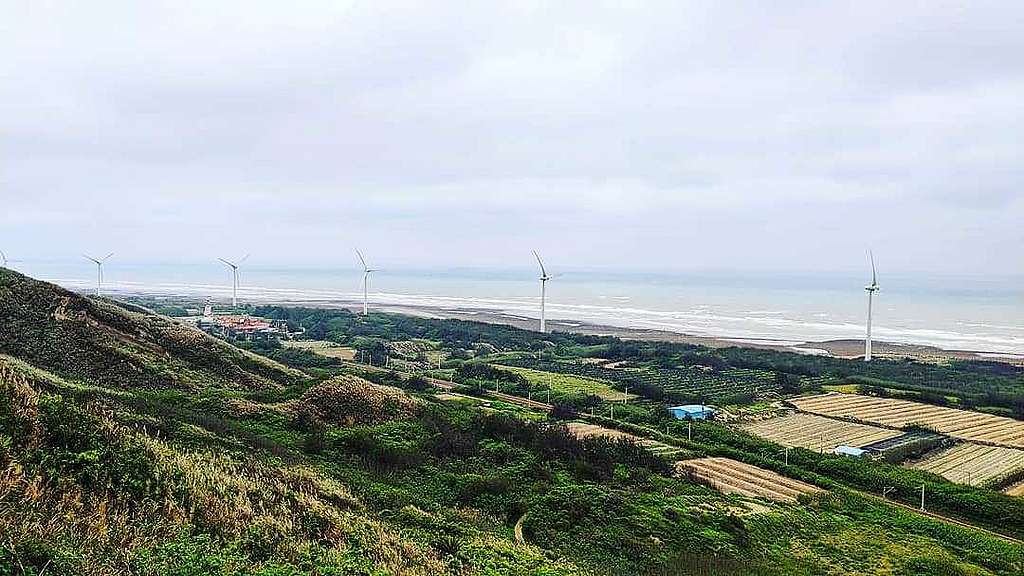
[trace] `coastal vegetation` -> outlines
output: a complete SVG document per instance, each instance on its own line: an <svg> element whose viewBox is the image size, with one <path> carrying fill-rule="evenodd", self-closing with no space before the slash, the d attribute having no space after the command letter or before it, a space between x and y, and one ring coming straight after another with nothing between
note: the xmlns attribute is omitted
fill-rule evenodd
<svg viewBox="0 0 1024 576"><path fill-rule="evenodd" d="M374 357L363 364L266 342L235 346L136 306L80 296L5 270L0 274L0 499L0 574L353 574L551 575L798 574L1018 574L1024 567L1024 501L981 487L956 485L932 473L794 449L783 459L779 446L720 423L675 421L664 401L639 389L627 405L617 403L619 379L583 377L549 383L556 408L592 401L596 415L565 409L561 415L629 433L578 435L557 416L510 400L540 391L548 379L506 364L536 358L554 376L588 364L610 372L695 367L707 375L747 369L775 386L751 391L757 401L815 388L794 365L740 366L728 351L566 334L539 334L509 327L378 314L362 317L342 311L267 307L251 311L307 328L303 337L337 343ZM821 489L783 500L723 493L676 469L675 459L725 458ZM925 516L870 496L891 485L890 498L912 503L920 485L926 484L929 508L960 519L964 525ZM393 350L409 358L400 370L381 366ZM654 451L636 438L679 449ZM617 393L602 396L598 383Z"/></svg>

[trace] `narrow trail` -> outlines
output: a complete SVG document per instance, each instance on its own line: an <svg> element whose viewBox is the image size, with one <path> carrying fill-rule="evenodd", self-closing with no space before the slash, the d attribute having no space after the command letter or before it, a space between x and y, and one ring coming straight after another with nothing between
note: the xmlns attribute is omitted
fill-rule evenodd
<svg viewBox="0 0 1024 576"><path fill-rule="evenodd" d="M519 544L527 544L527 543L523 534L523 523L528 513L524 512L517 521L514 527L514 533L515 541Z"/></svg>

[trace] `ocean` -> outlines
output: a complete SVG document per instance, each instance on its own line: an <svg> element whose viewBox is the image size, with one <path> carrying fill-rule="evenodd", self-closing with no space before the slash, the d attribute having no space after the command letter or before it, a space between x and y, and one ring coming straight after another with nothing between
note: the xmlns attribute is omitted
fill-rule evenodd
<svg viewBox="0 0 1024 576"><path fill-rule="evenodd" d="M547 318L623 327L655 329L694 335L765 341L789 345L833 339L863 339L867 300L863 287L870 278L835 274L743 274L732 272L673 273L653 272L616 273L593 270L571 270L548 282ZM873 333L876 340L1024 356L1024 278L902 276L893 274L880 277L881 291L876 294ZM539 281L535 270L525 268L513 270L451 269L434 271L385 269L373 274L370 287L370 306L421 306L467 312L483 310L528 318L539 317ZM297 301L362 301L361 272L353 268L337 270L262 266L255 263L242 267L240 299L250 302ZM230 298L231 274L224 265L210 264L149 265L120 262L113 258L105 268L105 287L111 293L137 292ZM95 287L95 266L84 260L80 262L30 262L11 265L23 273L81 291Z"/></svg>

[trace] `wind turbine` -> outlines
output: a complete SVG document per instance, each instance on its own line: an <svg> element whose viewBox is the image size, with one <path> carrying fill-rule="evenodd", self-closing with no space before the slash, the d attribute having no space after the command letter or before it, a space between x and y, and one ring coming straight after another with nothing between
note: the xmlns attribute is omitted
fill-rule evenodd
<svg viewBox="0 0 1024 576"><path fill-rule="evenodd" d="M94 262L97 266L97 280L96 295L97 297L101 296L101 290L103 279L103 265L114 253L110 253L99 260L87 255L83 254L83 257Z"/></svg>
<svg viewBox="0 0 1024 576"><path fill-rule="evenodd" d="M541 304L540 327L540 332L543 333L546 331L546 319L545 315L546 295L546 282L552 278L552 277L547 274L543 263L540 257L536 251L532 251L539 264L541 271L540 282L541 280Z"/></svg>
<svg viewBox="0 0 1024 576"><path fill-rule="evenodd" d="M877 281L877 274L873 256L873 252L869 252L872 270L872 282L864 288L868 295L868 308L865 347L865 354L864 358L867 363L872 360L872 309L874 293L881 289Z"/></svg>
<svg viewBox="0 0 1024 576"><path fill-rule="evenodd" d="M240 265L245 262L249 255L247 254L235 263L222 258L217 259L232 269L233 277L232 306L233 308L237 308L237 292L239 284L239 278L238 274Z"/></svg>
<svg viewBox="0 0 1024 576"><path fill-rule="evenodd" d="M5 253L1 250L0 251L0 267L5 268L9 267L8 266L8 259Z"/></svg>
<svg viewBox="0 0 1024 576"><path fill-rule="evenodd" d="M356 248L356 252L362 264L364 273L363 276L363 314L364 316L368 315L368 280L371 273L377 271L376 269L370 269L360 251Z"/></svg>

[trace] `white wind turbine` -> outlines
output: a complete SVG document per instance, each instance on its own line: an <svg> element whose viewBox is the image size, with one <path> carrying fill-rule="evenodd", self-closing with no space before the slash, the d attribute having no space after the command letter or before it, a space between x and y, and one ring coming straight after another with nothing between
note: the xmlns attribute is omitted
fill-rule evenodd
<svg viewBox="0 0 1024 576"><path fill-rule="evenodd" d="M375 269L370 269L360 251L356 248L356 252L362 264L363 268L363 314L364 316L368 315L368 282L370 274L378 270Z"/></svg>
<svg viewBox="0 0 1024 576"><path fill-rule="evenodd" d="M868 308L865 347L865 354L864 358L866 362L872 360L872 317L873 299L874 293L881 289L877 281L877 275L873 256L873 252L869 252L872 270L872 282L864 288L868 295Z"/></svg>
<svg viewBox="0 0 1024 576"><path fill-rule="evenodd" d="M553 278L547 274L543 263L540 257L536 251L532 251L539 264L541 271L540 282L541 280L541 304L540 327L540 332L543 333L546 331L546 317L545 313L546 301L546 282Z"/></svg>
<svg viewBox="0 0 1024 576"><path fill-rule="evenodd" d="M103 279L103 265L114 253L110 253L100 259L97 259L87 255L83 254L83 257L93 262L97 265L97 285L95 293L97 297L101 296L101 291Z"/></svg>
<svg viewBox="0 0 1024 576"><path fill-rule="evenodd" d="M5 253L1 250L0 251L0 267L5 268L9 267L8 266L8 259Z"/></svg>
<svg viewBox="0 0 1024 576"><path fill-rule="evenodd" d="M218 258L222 263L231 268L233 275L232 307L237 309L237 292L239 285L239 268L241 264L245 262L249 255L247 254L235 263L222 258Z"/></svg>

